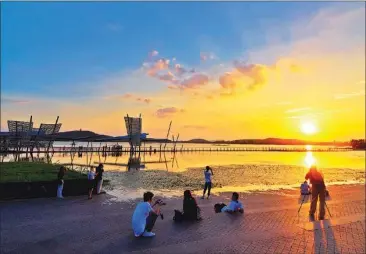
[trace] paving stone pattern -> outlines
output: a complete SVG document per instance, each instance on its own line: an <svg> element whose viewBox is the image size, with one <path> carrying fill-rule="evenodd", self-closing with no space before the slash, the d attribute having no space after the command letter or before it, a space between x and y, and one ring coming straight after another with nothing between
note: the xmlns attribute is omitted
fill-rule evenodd
<svg viewBox="0 0 366 254"><path fill-rule="evenodd" d="M308 213L309 205L305 204L298 215L298 205L288 209L279 209L272 211L249 212L242 215L215 214L212 207L216 200L202 205L202 213L205 219L200 222L176 224L172 222L173 210L182 202L178 200L172 206L164 209L166 219L157 221L155 229L157 236L153 239L134 239L131 228L131 217L134 205L130 203L112 203L106 206L103 201L106 197L98 197L90 201L80 198L65 200L43 199L1 203L1 253L130 253L281 253L365 253L365 200L359 200L336 202L327 202L333 218L327 213L323 228L312 230L303 229L300 225L309 222ZM337 224L337 218L343 218L349 216L359 216L358 220L349 223Z"/></svg>

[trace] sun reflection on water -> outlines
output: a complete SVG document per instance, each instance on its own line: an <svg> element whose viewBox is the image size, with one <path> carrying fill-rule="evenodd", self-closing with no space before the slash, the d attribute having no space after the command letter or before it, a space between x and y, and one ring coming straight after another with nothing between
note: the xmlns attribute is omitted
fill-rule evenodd
<svg viewBox="0 0 366 254"><path fill-rule="evenodd" d="M309 152L306 152L306 155L304 159L304 163L307 168L311 167L311 166L316 164L316 160L311 151L307 151Z"/></svg>

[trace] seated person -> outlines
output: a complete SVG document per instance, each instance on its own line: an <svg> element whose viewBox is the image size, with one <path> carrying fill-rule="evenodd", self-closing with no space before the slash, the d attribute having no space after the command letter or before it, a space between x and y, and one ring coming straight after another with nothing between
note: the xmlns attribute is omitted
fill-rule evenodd
<svg viewBox="0 0 366 254"><path fill-rule="evenodd" d="M232 195L232 199L228 206L224 206L221 210L221 212L225 212L232 213L238 212L243 213L244 211L242 203L238 201L239 199L239 194L236 192L235 191Z"/></svg>
<svg viewBox="0 0 366 254"><path fill-rule="evenodd" d="M300 191L301 191L301 195L309 195L311 194L310 190L310 186L309 186L307 181L303 181L305 182L301 184Z"/></svg>
<svg viewBox="0 0 366 254"><path fill-rule="evenodd" d="M186 190L184 191L183 210L183 219L186 220L199 220L201 219L200 214L200 209L197 204L195 199L192 195L190 190Z"/></svg>
<svg viewBox="0 0 366 254"><path fill-rule="evenodd" d="M159 200L152 206L151 207L153 196L155 195L151 192L145 192L143 196L144 201L139 203L136 207L132 217L132 227L136 238L141 236L146 237L151 237L155 236L155 233L151 232L153 228L157 218L160 214L160 210L159 208L153 209L155 205L159 204Z"/></svg>
<svg viewBox="0 0 366 254"><path fill-rule="evenodd" d="M184 221L189 221L200 220L201 218L200 213L200 209L197 204L195 199L192 195L190 190L185 190L184 193L183 208L183 212L178 210L174 210L175 214L173 218L174 221L179 222L186 220Z"/></svg>

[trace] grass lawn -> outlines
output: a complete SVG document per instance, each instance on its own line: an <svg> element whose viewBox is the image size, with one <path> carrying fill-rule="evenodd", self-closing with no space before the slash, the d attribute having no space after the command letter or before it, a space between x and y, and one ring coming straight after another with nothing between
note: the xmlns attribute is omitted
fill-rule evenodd
<svg viewBox="0 0 366 254"><path fill-rule="evenodd" d="M57 180L57 176L60 165L56 165L43 163L33 162L6 162L4 163L0 163L0 183L13 182L22 182L45 181L52 181ZM64 178L65 180L72 179L86 179L86 175L78 172L74 171L68 169L65 174Z"/></svg>

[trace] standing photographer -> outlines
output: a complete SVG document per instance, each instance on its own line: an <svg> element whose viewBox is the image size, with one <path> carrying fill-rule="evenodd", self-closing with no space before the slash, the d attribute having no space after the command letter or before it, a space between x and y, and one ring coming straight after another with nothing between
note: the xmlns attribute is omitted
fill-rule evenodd
<svg viewBox="0 0 366 254"><path fill-rule="evenodd" d="M323 220L325 215L325 205L326 189L323 175L317 170L316 166L312 166L309 170L305 177L306 180L310 179L310 182L312 186L312 192L311 190L312 196L311 204L309 214L313 219L316 211L317 202L319 197L320 204L319 211L319 220Z"/></svg>
<svg viewBox="0 0 366 254"><path fill-rule="evenodd" d="M213 172L211 167L207 166L206 165L206 169L204 171L205 183L204 188L203 195L201 199L204 199L206 191L207 189L208 191L207 199L209 199L210 193L212 187L212 183L211 176L213 176Z"/></svg>
<svg viewBox="0 0 366 254"><path fill-rule="evenodd" d="M132 217L132 227L136 238L141 236L146 237L151 237L155 236L155 233L151 232L153 228L157 218L160 215L163 220L163 215L160 211L159 207L155 209L152 208L156 205L165 205L161 200L158 200L151 206L154 194L151 192L145 192L143 195L143 200L145 201L139 203L136 207Z"/></svg>

